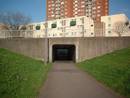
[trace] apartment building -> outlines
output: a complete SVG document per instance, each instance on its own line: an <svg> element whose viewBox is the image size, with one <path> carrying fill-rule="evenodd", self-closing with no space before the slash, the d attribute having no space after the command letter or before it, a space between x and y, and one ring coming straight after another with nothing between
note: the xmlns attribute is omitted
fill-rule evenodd
<svg viewBox="0 0 130 98"><path fill-rule="evenodd" d="M8 26L2 23L0 23L0 30L9 30Z"/></svg>
<svg viewBox="0 0 130 98"><path fill-rule="evenodd" d="M101 16L105 16L108 15L109 11L109 7L108 7L109 5L108 0L47 0L47 19L50 20L56 19L67 18L81 16L85 16L90 17L96 22L100 22L101 18Z"/></svg>
<svg viewBox="0 0 130 98"><path fill-rule="evenodd" d="M26 26L26 28L27 32L30 32L34 35L31 35L35 38L40 38L45 37L45 22L40 22L36 23L31 23ZM27 34L28 34L29 33L27 33Z"/></svg>
<svg viewBox="0 0 130 98"><path fill-rule="evenodd" d="M73 10L72 12L73 6L73 1L71 0L47 0L47 16L48 20L57 19L68 17L72 17L73 15Z"/></svg>
<svg viewBox="0 0 130 98"><path fill-rule="evenodd" d="M104 29L105 33L104 35L105 37L109 37L112 36L110 37L121 36L130 36L130 25L128 17L124 14L115 14L117 15L103 16L102 15L101 20L104 24L105 22L105 31Z"/></svg>
<svg viewBox="0 0 130 98"><path fill-rule="evenodd" d="M47 22L48 26L46 27L48 27L47 30L48 37L93 37L95 36L94 31L94 21L92 19L85 16L79 16L81 17L67 18L61 19L51 20Z"/></svg>
<svg viewBox="0 0 130 98"><path fill-rule="evenodd" d="M94 29L95 37L101 37L105 36L105 23L103 22L95 22L94 25Z"/></svg>
<svg viewBox="0 0 130 98"><path fill-rule="evenodd" d="M94 20L89 17L85 16L78 16L70 18L65 18L52 20L48 20L47 23L47 28L45 28L45 23L46 22L32 23L27 25L27 30L32 30L34 31L33 36L34 38L45 37L45 29L47 30L47 36L48 38L61 37L118 37L119 35L118 30L121 31L121 36L130 36L130 24L128 19L126 15L124 14L117 14L113 15L107 16L102 16L101 18L101 22L94 22ZM122 24L117 27L116 26L117 23L123 23L123 26ZM121 29L116 29L119 28Z"/></svg>

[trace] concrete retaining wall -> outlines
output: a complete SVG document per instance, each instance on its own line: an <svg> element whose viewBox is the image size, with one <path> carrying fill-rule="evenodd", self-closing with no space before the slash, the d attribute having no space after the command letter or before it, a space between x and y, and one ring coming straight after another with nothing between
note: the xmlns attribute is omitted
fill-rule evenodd
<svg viewBox="0 0 130 98"><path fill-rule="evenodd" d="M109 53L115 50L118 50L123 48L130 47L130 37L118 38L120 37L116 38L112 38L113 37L109 38L88 38L80 39L79 44L79 57L78 62L88 59L98 56L100 56L104 54Z"/></svg>
<svg viewBox="0 0 130 98"><path fill-rule="evenodd" d="M48 41L49 45L48 50L49 50L48 54L49 58L48 58L51 63L52 61L52 46L56 44L72 44L76 46L76 62L79 62L88 59L105 54L111 52L115 50L121 49L126 47L130 47L130 37L116 38L118 37L108 37L106 38L98 37L96 38L50 38ZM23 54L37 59L42 59L42 61L45 57L45 39L39 39L41 38L35 39L30 38L26 39L22 38L20 39L0 39L0 48L6 48L11 50L15 52Z"/></svg>
<svg viewBox="0 0 130 98"><path fill-rule="evenodd" d="M45 39L39 39L41 38L37 39L28 38L30 39L19 38L15 39L17 38L13 39L0 39L0 48L5 48L15 52L23 54L27 56L32 57L34 58L43 60L45 55L44 46L45 48Z"/></svg>

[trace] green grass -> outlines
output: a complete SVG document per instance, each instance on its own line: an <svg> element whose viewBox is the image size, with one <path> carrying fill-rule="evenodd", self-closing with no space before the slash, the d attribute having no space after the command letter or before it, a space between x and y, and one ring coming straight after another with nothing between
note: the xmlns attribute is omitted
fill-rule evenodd
<svg viewBox="0 0 130 98"><path fill-rule="evenodd" d="M87 72L94 77L99 81L111 88L115 91L128 98L130 98L130 48L126 48L126 49L119 50L109 54L107 54L103 56L98 57L78 63L77 65L82 69Z"/></svg>
<svg viewBox="0 0 130 98"><path fill-rule="evenodd" d="M45 80L47 76L47 73L51 66L51 64L48 64L46 67L42 61L35 60L31 58L11 52L5 49L0 49L0 98L36 98L39 92L39 90Z"/></svg>

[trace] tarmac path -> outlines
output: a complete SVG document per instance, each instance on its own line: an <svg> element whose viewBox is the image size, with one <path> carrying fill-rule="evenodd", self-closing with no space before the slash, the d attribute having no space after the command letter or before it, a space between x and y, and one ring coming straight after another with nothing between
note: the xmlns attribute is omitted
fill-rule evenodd
<svg viewBox="0 0 130 98"><path fill-rule="evenodd" d="M86 73L81 71L81 70L76 67L73 62L55 62L54 64L53 62L53 67L51 71L49 73L48 78L45 83L43 87L41 88L39 98L123 98L121 97L105 87L98 82L92 77Z"/></svg>

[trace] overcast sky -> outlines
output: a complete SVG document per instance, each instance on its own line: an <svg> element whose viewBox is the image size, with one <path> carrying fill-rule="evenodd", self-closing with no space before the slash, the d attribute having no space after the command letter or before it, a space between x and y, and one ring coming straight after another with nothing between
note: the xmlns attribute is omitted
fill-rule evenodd
<svg viewBox="0 0 130 98"><path fill-rule="evenodd" d="M16 12L20 12L26 15L31 17L33 22L37 22L44 21L46 16L46 0L0 0L0 12L6 12L4 11L11 12L9 11ZM112 0L108 1L110 2L109 8L110 14L125 13L129 18L130 20L130 0Z"/></svg>

